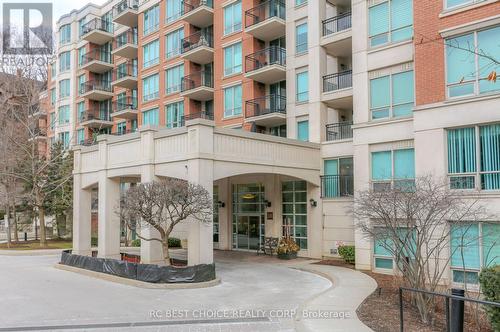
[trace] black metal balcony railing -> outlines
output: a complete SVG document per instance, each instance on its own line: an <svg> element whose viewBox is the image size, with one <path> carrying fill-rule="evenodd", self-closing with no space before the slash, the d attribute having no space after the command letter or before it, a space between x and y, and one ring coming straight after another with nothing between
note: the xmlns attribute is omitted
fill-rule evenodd
<svg viewBox="0 0 500 332"><path fill-rule="evenodd" d="M113 49L115 50L127 44L130 44L137 45L138 36L137 31L138 30L130 29L116 37L113 43Z"/></svg>
<svg viewBox="0 0 500 332"><path fill-rule="evenodd" d="M85 111L81 113L79 117L79 121L80 123L90 121L96 120L97 121L111 121L110 119L109 112L107 111L101 110L91 109Z"/></svg>
<svg viewBox="0 0 500 332"><path fill-rule="evenodd" d="M197 119L204 119L213 121L214 119L213 114L201 111L200 112L196 112L185 115L181 117L179 125L181 127L185 126L186 121Z"/></svg>
<svg viewBox="0 0 500 332"><path fill-rule="evenodd" d="M96 91L112 92L111 82L110 81L102 80L91 80L93 81L88 81L81 84L79 88L79 94L81 95L89 92Z"/></svg>
<svg viewBox="0 0 500 332"><path fill-rule="evenodd" d="M189 36L182 39L181 42L181 52L184 53L188 52L199 47L205 46L213 48L213 36L211 32L201 30Z"/></svg>
<svg viewBox="0 0 500 332"><path fill-rule="evenodd" d="M263 68L264 67L276 64L277 65L286 66L286 49L276 46L272 46L256 52L245 57L245 67L246 73Z"/></svg>
<svg viewBox="0 0 500 332"><path fill-rule="evenodd" d="M320 177L321 179L321 198L329 198L344 197L353 196L354 192L354 184L352 175L325 175Z"/></svg>
<svg viewBox="0 0 500 332"><path fill-rule="evenodd" d="M278 95L273 94L251 100L245 101L245 117L247 118L252 117L274 113L279 113L286 114L286 97Z"/></svg>
<svg viewBox="0 0 500 332"><path fill-rule="evenodd" d="M47 135L47 130L46 128L36 127L31 129L30 130L30 134L31 138L42 137L48 136Z"/></svg>
<svg viewBox="0 0 500 332"><path fill-rule="evenodd" d="M201 87L213 88L213 76L212 72L206 71L200 71L195 73L194 73L184 77L181 80L181 92L183 92Z"/></svg>
<svg viewBox="0 0 500 332"><path fill-rule="evenodd" d="M88 22L83 25L81 29L81 36L85 35L95 30L111 33L113 33L113 23L109 21L101 19L102 18L94 18Z"/></svg>
<svg viewBox="0 0 500 332"><path fill-rule="evenodd" d="M137 110L138 104L137 98L129 96L124 98L120 98L113 102L112 112L119 112L128 109Z"/></svg>
<svg viewBox="0 0 500 332"><path fill-rule="evenodd" d="M206 6L212 8L213 8L213 0L184 0L183 3L183 7L181 11L181 15L187 14L188 13L202 6Z"/></svg>
<svg viewBox="0 0 500 332"><path fill-rule="evenodd" d="M349 70L341 72L324 76L323 79L323 92L329 92L352 87L352 70Z"/></svg>
<svg viewBox="0 0 500 332"><path fill-rule="evenodd" d="M351 16L352 18L351 12L347 12L345 13L339 14L338 16L327 19L322 21L323 31L323 36L325 36L336 33L341 31L346 30L351 28Z"/></svg>
<svg viewBox="0 0 500 332"><path fill-rule="evenodd" d="M137 66L132 64L133 63L127 63L124 65L119 65L117 68L113 70L112 75L112 81L114 82L128 76L131 77L137 77Z"/></svg>
<svg viewBox="0 0 500 332"><path fill-rule="evenodd" d="M283 19L287 18L286 17L286 6L284 1L278 0L270 0L265 2L264 2L255 7L250 9L245 12L245 27L247 28L271 18L275 17Z"/></svg>
<svg viewBox="0 0 500 332"><path fill-rule="evenodd" d="M99 61L111 64L112 63L112 59L111 54L110 52L103 51L98 48L93 50L92 50L84 54L81 59L80 66L84 66L88 64L93 61Z"/></svg>
<svg viewBox="0 0 500 332"><path fill-rule="evenodd" d="M119 15L128 10L133 10L137 11L139 8L139 0L124 0L113 6L113 17L119 16Z"/></svg>
<svg viewBox="0 0 500 332"><path fill-rule="evenodd" d="M137 132L137 129L126 129L124 130L118 130L114 132L111 132L109 135L117 136L121 136Z"/></svg>
<svg viewBox="0 0 500 332"><path fill-rule="evenodd" d="M348 121L350 122L344 122L329 124L326 125L326 140L329 141L341 140L345 139L349 139L353 138L352 121Z"/></svg>

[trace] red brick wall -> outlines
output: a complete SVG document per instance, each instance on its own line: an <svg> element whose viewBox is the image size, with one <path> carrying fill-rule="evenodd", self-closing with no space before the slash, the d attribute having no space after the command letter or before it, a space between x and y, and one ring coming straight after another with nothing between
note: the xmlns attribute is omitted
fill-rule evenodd
<svg viewBox="0 0 500 332"><path fill-rule="evenodd" d="M439 31L500 14L500 2L493 3L481 6L462 12L440 18L439 15L443 10L443 1L428 1L414 0L414 23L415 35L414 39L415 47L415 70L416 102L417 106L432 103L440 102L446 99L445 57L444 40L439 36Z"/></svg>

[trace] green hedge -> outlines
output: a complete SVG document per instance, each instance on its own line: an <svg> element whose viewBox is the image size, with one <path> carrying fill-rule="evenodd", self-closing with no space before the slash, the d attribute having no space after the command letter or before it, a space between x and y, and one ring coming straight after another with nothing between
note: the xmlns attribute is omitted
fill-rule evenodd
<svg viewBox="0 0 500 332"><path fill-rule="evenodd" d="M484 294L486 300L496 302L500 302L500 265L496 265L496 266L485 268L480 272L479 279L482 293ZM500 331L500 308L494 307L486 306L490 321L494 331Z"/></svg>
<svg viewBox="0 0 500 332"><path fill-rule="evenodd" d="M132 241L131 244L132 247L140 247L141 245L141 241L140 239L136 239Z"/></svg>
<svg viewBox="0 0 500 332"><path fill-rule="evenodd" d="M355 246L351 245L342 245L338 247L338 252L340 256L344 259L344 261L350 264L354 264L355 262Z"/></svg>
<svg viewBox="0 0 500 332"><path fill-rule="evenodd" d="M172 248L181 247L181 240L177 238L172 238L174 237L170 238L169 237L168 242L169 248ZM132 247L140 247L141 245L141 241L140 239L136 239L131 242Z"/></svg>

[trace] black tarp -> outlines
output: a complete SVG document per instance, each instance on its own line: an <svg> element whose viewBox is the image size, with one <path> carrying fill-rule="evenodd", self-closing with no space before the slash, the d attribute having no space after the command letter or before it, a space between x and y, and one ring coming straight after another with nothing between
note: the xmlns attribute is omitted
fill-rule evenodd
<svg viewBox="0 0 500 332"><path fill-rule="evenodd" d="M62 251L61 264L85 269L131 279L152 283L196 283L210 281L216 279L215 268L215 264L203 264L192 266L183 267L165 266L161 266L150 264L141 264L112 259L107 259L85 256L71 254L70 250Z"/></svg>

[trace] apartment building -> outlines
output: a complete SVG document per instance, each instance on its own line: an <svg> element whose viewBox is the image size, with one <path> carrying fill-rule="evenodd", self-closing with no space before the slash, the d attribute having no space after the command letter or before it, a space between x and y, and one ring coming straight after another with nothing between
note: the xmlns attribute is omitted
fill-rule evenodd
<svg viewBox="0 0 500 332"><path fill-rule="evenodd" d="M430 174L449 178L452 189L465 180L467 189L476 189L493 213L500 213L500 115L498 111L500 83L485 79L499 65L478 54L478 49L487 54L498 54L499 46L493 41L499 34L499 1L447 0L440 2L401 0L272 0L182 1L178 0L112 1L100 7L91 4L58 20L58 36L71 35L67 45L59 45L57 73L53 73L57 119L69 108L69 134L75 147L75 252L89 254L91 191L98 191L99 256L118 257L120 237L112 207L124 183L147 181L161 177L175 177L203 184L214 195L215 209L213 229L191 224L177 231L178 236L189 240L189 264L212 262L212 247L227 250L255 250L266 236L281 236L286 228L301 246L300 255L314 258L336 256L339 243L356 244L356 267L392 274L395 270L393 259L357 230L351 212L356 191L370 188L377 190L412 182L416 176ZM484 263L483 243L478 243L467 267L472 281ZM140 247L143 262L160 262L161 250L149 242ZM451 267L444 282L461 282ZM70 52L70 71L61 72L66 63L66 52ZM498 224L487 225L500 235ZM64 129L64 123L54 131L59 135Z"/></svg>

